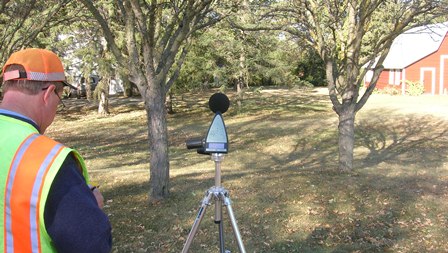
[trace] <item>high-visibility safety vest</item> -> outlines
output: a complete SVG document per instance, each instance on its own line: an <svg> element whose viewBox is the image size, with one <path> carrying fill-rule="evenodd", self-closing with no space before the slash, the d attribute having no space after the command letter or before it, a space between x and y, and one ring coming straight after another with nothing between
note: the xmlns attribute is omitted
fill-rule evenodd
<svg viewBox="0 0 448 253"><path fill-rule="evenodd" d="M78 152L63 145L45 136L39 134L33 126L23 121L2 115L0 115L0 186L1 198L0 207L3 212L0 216L0 224L1 252L10 253L14 252L25 253L39 253L56 252L53 246L52 241L45 228L44 215L45 205L52 182L68 154L72 151L79 163L87 183L89 182L85 164Z"/></svg>

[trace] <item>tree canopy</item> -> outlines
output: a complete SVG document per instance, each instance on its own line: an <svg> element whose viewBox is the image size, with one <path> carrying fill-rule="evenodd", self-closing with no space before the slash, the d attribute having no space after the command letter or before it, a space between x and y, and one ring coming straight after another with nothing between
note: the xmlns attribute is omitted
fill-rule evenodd
<svg viewBox="0 0 448 253"><path fill-rule="evenodd" d="M27 47L46 47L50 48L62 55L62 52L53 47L53 42L60 40L58 30L64 26L69 26L74 20L78 18L78 11L73 5L71 0L56 1L52 0L48 1L28 0L8 1L1 1L0 12L0 41L1 45L0 56L0 61L4 63L11 53L19 49Z"/></svg>

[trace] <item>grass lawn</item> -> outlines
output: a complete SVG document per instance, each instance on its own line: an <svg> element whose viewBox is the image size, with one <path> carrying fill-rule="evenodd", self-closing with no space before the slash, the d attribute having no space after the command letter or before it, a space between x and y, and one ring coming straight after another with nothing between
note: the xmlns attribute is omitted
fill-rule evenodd
<svg viewBox="0 0 448 253"><path fill-rule="evenodd" d="M448 97L394 97L375 94L357 116L354 172L347 174L337 173L337 118L325 93L301 89L265 89L260 92L247 93L240 112L234 103L224 115L231 148L221 165L223 186L229 190L233 209L247 252L439 252L448 252L448 202L448 143L446 110ZM105 212L109 215L113 228L114 252L180 252L195 218L205 191L214 184L214 164L209 157L186 149L185 142L189 138L204 136L213 117L206 104L212 92L202 92L194 94L184 94L175 100L177 114L169 115L171 198L156 204L149 204L147 199L149 172L146 116L139 98L111 100L111 116L98 117L94 107L75 99L66 100L69 108L57 116L55 123L48 129L48 135L79 150L86 160L92 180L99 183L106 200ZM189 252L218 252L218 227L213 223L214 205L208 208ZM238 252L227 214L224 210L226 248L234 252ZM431 102L442 100L442 107L438 107ZM234 92L228 92L229 99L233 102Z"/></svg>

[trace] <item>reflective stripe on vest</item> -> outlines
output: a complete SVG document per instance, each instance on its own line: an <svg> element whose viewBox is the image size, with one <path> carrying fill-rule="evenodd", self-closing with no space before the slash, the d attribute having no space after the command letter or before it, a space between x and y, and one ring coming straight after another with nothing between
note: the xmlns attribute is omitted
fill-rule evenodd
<svg viewBox="0 0 448 253"><path fill-rule="evenodd" d="M47 173L55 159L64 147L64 146L41 135L37 134L32 134L23 141L16 153L12 162L7 179L6 185L4 205L4 219L5 223L4 232L4 248L7 253L14 252L41 252L40 237L40 220L39 213L42 187ZM28 222L24 222L23 217L29 217Z"/></svg>

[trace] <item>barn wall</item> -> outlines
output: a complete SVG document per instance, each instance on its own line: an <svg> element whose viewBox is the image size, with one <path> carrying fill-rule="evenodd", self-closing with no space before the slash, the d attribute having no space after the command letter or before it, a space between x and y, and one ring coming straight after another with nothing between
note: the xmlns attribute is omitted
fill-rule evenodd
<svg viewBox="0 0 448 253"><path fill-rule="evenodd" d="M387 87L388 85L389 75L389 71L384 71L381 73L376 86L377 89L383 89Z"/></svg>
<svg viewBox="0 0 448 253"><path fill-rule="evenodd" d="M390 88L401 89L400 81L396 79L401 79L402 75L401 71L397 73L397 70L392 70L386 69L381 72L381 73L376 85L376 89L383 90L381 89ZM366 88L370 83L371 82L367 81L364 84Z"/></svg>
<svg viewBox="0 0 448 253"><path fill-rule="evenodd" d="M406 79L412 81L422 81L425 87L425 93L439 94L444 93L444 91L448 86L448 69L446 56L448 58L448 36L445 36L445 38L441 44L438 51L428 56L413 64L406 68ZM441 74L443 79L443 87L440 87L441 81ZM435 85L432 82L434 81Z"/></svg>
<svg viewBox="0 0 448 253"><path fill-rule="evenodd" d="M432 94L448 94L448 34L447 34L441 44L438 51L408 66L405 70L405 80L416 82L423 82L425 89L425 93ZM390 82L391 78L389 78L391 74L391 70L385 69L381 74L376 86L377 89L394 88L401 90L401 85L397 85ZM370 82L366 81L365 84L366 87Z"/></svg>

